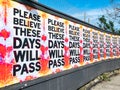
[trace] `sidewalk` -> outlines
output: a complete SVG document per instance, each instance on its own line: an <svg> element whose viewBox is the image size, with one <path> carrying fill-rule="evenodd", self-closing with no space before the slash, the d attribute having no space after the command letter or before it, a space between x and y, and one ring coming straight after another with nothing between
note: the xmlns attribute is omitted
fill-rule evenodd
<svg viewBox="0 0 120 90"><path fill-rule="evenodd" d="M100 83L95 86L94 86L89 90L120 90L120 74L117 75L110 78L110 81L104 81Z"/></svg>

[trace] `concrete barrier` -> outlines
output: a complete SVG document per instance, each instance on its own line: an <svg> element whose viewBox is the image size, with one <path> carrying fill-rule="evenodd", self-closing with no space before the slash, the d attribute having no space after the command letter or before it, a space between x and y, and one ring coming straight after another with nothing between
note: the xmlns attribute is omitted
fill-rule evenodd
<svg viewBox="0 0 120 90"><path fill-rule="evenodd" d="M82 21L70 16L58 11L52 9L46 6L40 4L32 0L1 0L0 3L0 89L9 90L31 90L35 89L36 90L75 90L88 82L104 72L109 71L120 68L120 35L106 31L104 31L97 27Z"/></svg>
<svg viewBox="0 0 120 90"><path fill-rule="evenodd" d="M88 65L78 68L62 72L58 73L58 74L46 76L41 78L38 78L38 79L26 82L14 85L4 88L4 90L20 90L18 89L23 90L76 90L80 87L92 80L101 74L105 72L111 71L117 69L119 69L120 67L120 61L119 59L115 59L113 60L108 60L97 62L93 64Z"/></svg>

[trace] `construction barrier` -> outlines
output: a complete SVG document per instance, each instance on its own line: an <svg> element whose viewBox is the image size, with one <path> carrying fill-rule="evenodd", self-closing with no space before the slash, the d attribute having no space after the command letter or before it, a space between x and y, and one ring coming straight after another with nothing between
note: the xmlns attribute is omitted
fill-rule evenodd
<svg viewBox="0 0 120 90"><path fill-rule="evenodd" d="M115 34L102 30L99 28L65 14L47 7L36 2L31 0L0 0L0 88L8 90L10 89L15 90L21 89L30 90L36 89L35 90L50 90L74 90L96 77L98 75L106 71L112 70L120 68L119 60L120 56L120 36L117 34Z"/></svg>

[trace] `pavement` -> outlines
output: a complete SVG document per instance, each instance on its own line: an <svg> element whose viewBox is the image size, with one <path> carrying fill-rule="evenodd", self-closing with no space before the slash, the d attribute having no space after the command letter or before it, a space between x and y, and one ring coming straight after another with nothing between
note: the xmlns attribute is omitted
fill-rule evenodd
<svg viewBox="0 0 120 90"><path fill-rule="evenodd" d="M91 90L120 90L120 74L119 74L115 76L112 76L110 79L110 81L102 81L102 82L97 84L90 89Z"/></svg>

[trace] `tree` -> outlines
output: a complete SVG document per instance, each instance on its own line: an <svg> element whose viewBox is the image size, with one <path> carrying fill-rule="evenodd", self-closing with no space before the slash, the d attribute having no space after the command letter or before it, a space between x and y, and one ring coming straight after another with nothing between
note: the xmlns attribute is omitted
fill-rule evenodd
<svg viewBox="0 0 120 90"><path fill-rule="evenodd" d="M114 22L114 23L118 25L117 30L120 30L120 26L119 28L120 24L120 2L117 2L117 0L110 0L112 4L112 8L111 9L107 9L108 18Z"/></svg>
<svg viewBox="0 0 120 90"><path fill-rule="evenodd" d="M99 18L98 19L100 23L98 23L99 27L104 30L108 29L106 27L106 20L104 15Z"/></svg>
<svg viewBox="0 0 120 90"><path fill-rule="evenodd" d="M117 2L117 0L110 0L110 1L112 5L113 6L105 11L107 11L107 15L104 15L97 19L99 20L98 26L104 30L105 30L118 33L120 34L120 2Z"/></svg>
<svg viewBox="0 0 120 90"><path fill-rule="evenodd" d="M106 19L104 15L102 15L99 19L98 17L99 22L98 25L101 29L112 32L115 32L114 26L114 22L109 20L109 21Z"/></svg>
<svg viewBox="0 0 120 90"><path fill-rule="evenodd" d="M109 29L111 32L115 32L114 25L113 21L109 21L109 25L108 23L109 27Z"/></svg>
<svg viewBox="0 0 120 90"><path fill-rule="evenodd" d="M113 7L114 13L113 12L112 16L116 23L117 22L119 26L119 28L118 26L117 31L120 35L120 2L115 3L116 0L111 0L111 1L114 5L114 9Z"/></svg>
<svg viewBox="0 0 120 90"><path fill-rule="evenodd" d="M120 3L116 4L115 4L112 9L113 10L109 9L110 10L107 9L108 16L112 19L119 24L120 24ZM111 13L111 11L112 11L112 12Z"/></svg>

